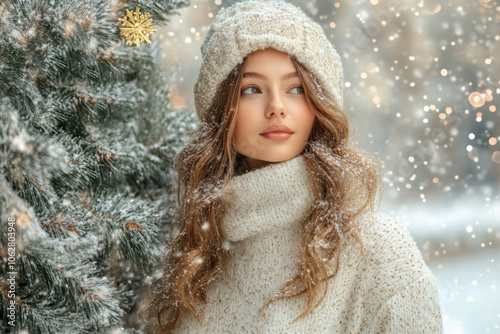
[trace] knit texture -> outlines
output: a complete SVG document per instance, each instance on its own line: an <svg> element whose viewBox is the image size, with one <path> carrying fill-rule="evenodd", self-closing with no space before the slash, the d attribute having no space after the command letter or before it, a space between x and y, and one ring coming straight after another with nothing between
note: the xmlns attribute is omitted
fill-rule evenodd
<svg viewBox="0 0 500 334"><path fill-rule="evenodd" d="M195 106L200 119L204 116L211 104L221 83L237 65L241 63L245 56L257 50L268 48L273 48L293 56L317 78L324 92L342 109L343 103L343 74L341 60L338 54L329 41L320 25L315 22L299 8L289 3L279 0L250 0L237 3L230 7L221 9L210 26L201 48L202 56L202 62L198 78L194 87Z"/></svg>
<svg viewBox="0 0 500 334"><path fill-rule="evenodd" d="M208 304L200 306L205 313L205 320L201 323L189 313L181 312L180 323L173 333L442 333L442 322L436 280L424 262L421 253L404 226L382 213L363 219L360 226L364 252L353 238L345 236L340 242L340 264L337 276L328 281L328 288L326 296L318 307L311 313L292 324L293 320L305 310L308 294L271 303L259 315L258 310L271 295L296 275L301 234L300 222L307 214L312 204L312 186L302 154L290 160L270 165L233 178L226 193L231 201L226 215L221 223L234 253L221 278L213 282L207 290Z"/></svg>

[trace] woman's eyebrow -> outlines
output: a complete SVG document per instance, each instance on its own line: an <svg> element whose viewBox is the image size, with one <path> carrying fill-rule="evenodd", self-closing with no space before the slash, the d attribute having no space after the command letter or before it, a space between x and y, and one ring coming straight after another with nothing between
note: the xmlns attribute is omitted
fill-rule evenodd
<svg viewBox="0 0 500 334"><path fill-rule="evenodd" d="M246 72L243 74L243 78L248 77L252 77L264 80L265 80L269 79L264 75L256 72ZM291 78L298 77L298 72L291 72L282 76L281 79L283 81Z"/></svg>

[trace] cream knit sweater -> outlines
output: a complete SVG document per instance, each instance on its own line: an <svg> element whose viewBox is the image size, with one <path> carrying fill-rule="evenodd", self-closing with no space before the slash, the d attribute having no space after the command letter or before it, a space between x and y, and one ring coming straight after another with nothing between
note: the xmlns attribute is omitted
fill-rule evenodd
<svg viewBox="0 0 500 334"><path fill-rule="evenodd" d="M361 225L363 242L366 249L364 253L352 238L345 237L341 242L340 264L337 276L328 281L328 291L320 306L306 316L292 323L295 318L305 310L308 293L286 300L272 302L258 315L258 310L269 297L296 273L301 233L299 224L312 204L312 188L303 157L300 155L288 161L270 165L233 178L228 193L232 200L229 210L222 223L234 253L223 277L210 286L207 292L208 304L201 306L206 319L202 324L191 314L181 312L179 323L174 333L442 333L442 324L438 292L435 279L423 260L421 254L404 225L383 214L378 214L364 220Z"/></svg>

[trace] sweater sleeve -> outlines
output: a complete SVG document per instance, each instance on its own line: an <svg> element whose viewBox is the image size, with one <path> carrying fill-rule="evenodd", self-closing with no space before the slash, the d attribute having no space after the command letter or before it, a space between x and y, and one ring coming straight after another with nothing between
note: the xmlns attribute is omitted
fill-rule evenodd
<svg viewBox="0 0 500 334"><path fill-rule="evenodd" d="M382 304L377 313L367 325L363 332L370 333L443 333L441 311L439 303L439 296L436 281L433 275L429 273L426 273L418 279L396 292L395 294Z"/></svg>

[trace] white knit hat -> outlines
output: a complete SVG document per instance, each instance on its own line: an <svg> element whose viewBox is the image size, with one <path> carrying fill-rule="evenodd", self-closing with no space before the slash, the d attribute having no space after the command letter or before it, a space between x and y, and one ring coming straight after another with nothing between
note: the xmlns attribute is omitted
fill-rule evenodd
<svg viewBox="0 0 500 334"><path fill-rule="evenodd" d="M287 53L293 56L317 78L324 92L330 96L341 109L343 104L343 75L341 59L327 38L321 26L310 18L299 8L282 0L247 0L222 9L217 14L207 33L201 48L203 58L199 75L194 87L195 104L198 116L201 119L209 108L222 81L226 78L236 65L240 64L246 55L260 49L271 48Z"/></svg>

